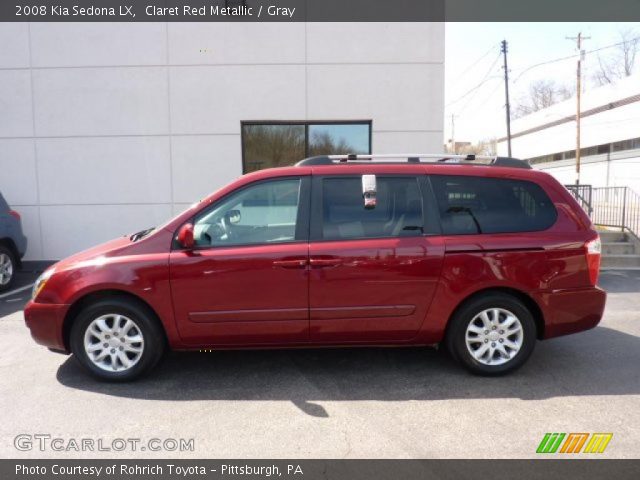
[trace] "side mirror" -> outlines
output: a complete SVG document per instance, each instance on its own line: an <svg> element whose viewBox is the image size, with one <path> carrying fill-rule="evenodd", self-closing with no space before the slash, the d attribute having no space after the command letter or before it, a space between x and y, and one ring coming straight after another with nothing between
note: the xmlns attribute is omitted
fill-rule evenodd
<svg viewBox="0 0 640 480"><path fill-rule="evenodd" d="M371 209L375 208L376 204L376 195L377 191L376 176L374 175L362 175L362 185L364 204L364 209Z"/></svg>
<svg viewBox="0 0 640 480"><path fill-rule="evenodd" d="M193 224L188 223L179 228L177 238L178 243L184 248L187 249L191 249L195 246L194 235L194 229Z"/></svg>
<svg viewBox="0 0 640 480"><path fill-rule="evenodd" d="M241 218L241 212L238 210L231 210L225 213L225 221L229 224L236 224L240 222Z"/></svg>

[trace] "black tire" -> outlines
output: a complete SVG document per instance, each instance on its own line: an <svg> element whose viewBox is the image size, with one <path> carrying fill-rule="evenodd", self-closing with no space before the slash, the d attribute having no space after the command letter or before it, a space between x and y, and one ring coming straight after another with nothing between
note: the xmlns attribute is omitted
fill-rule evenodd
<svg viewBox="0 0 640 480"><path fill-rule="evenodd" d="M528 308L516 297L501 292L494 292L473 298L462 305L455 314L451 320L445 341L448 352L468 370L475 374L485 376L497 376L506 374L516 370L524 364L533 352L536 341L537 333L534 319ZM494 308L508 311L514 314L520 322L523 334L520 349L508 360L503 364L490 365L477 360L470 351L475 346L467 347L466 338L467 328L476 316L485 310ZM493 345L498 343L484 338L483 342L488 341ZM480 342L478 348L483 347ZM500 354L496 353L494 359ZM505 338L504 343L509 341Z"/></svg>
<svg viewBox="0 0 640 480"><path fill-rule="evenodd" d="M78 362L95 377L103 381L122 382L134 380L148 373L159 361L162 357L166 347L165 337L161 326L155 315L143 304L124 298L113 297L98 301L84 308L75 319L70 332L70 348ZM105 370L96 365L90 358L84 347L84 339L86 331L94 320L102 316L112 314L121 315L132 320L145 341L141 356L134 365L127 369L116 371Z"/></svg>
<svg viewBox="0 0 640 480"><path fill-rule="evenodd" d="M0 283L0 292L8 291L13 285L15 281L16 275L18 268L18 264L15 256L13 251L9 248L4 245L0 245L0 256L7 256L11 265L11 274L8 282L4 284Z"/></svg>

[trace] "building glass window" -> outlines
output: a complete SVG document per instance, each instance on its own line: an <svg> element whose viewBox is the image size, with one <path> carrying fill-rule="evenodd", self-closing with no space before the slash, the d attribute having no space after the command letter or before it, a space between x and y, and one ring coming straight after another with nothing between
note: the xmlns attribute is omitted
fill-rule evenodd
<svg viewBox="0 0 640 480"><path fill-rule="evenodd" d="M640 148L640 138L631 139L580 149L581 157L585 157L597 155L604 155L614 152L618 152ZM532 164L548 163L565 159L575 159L575 150L559 153L551 154L537 157L529 158L529 162Z"/></svg>
<svg viewBox="0 0 640 480"><path fill-rule="evenodd" d="M370 148L371 124L310 124L308 127L308 156L335 154L366 154L371 153Z"/></svg>
<svg viewBox="0 0 640 480"><path fill-rule="evenodd" d="M243 172L247 173L267 168L286 166L292 165L309 156L332 154L371 154L371 121L329 121L327 122L242 122L242 150Z"/></svg>

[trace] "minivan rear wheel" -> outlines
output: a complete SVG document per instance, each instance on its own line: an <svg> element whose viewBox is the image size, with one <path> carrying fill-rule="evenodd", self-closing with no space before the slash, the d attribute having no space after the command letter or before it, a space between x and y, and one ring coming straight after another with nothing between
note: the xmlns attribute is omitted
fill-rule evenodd
<svg viewBox="0 0 640 480"><path fill-rule="evenodd" d="M147 373L158 363L164 351L165 343L162 331L152 313L136 302L121 298L108 298L89 305L80 312L72 326L70 340L71 350L79 362L94 376L106 381L130 381Z"/></svg>
<svg viewBox="0 0 640 480"><path fill-rule="evenodd" d="M532 315L528 308L516 297L498 292L494 292L477 297L466 303L456 312L449 327L446 340L447 347L452 356L471 372L478 375L493 376L502 375L515 370L524 364L533 351L536 339L536 326Z"/></svg>
<svg viewBox="0 0 640 480"><path fill-rule="evenodd" d="M12 251L4 245L0 245L0 292L10 289L14 282L16 270L16 260Z"/></svg>

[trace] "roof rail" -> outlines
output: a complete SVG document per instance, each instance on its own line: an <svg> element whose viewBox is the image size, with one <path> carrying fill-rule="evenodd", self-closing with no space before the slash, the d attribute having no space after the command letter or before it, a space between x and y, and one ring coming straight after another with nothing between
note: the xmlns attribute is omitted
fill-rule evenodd
<svg viewBox="0 0 640 480"><path fill-rule="evenodd" d="M492 166L530 169L532 168L527 161L508 157L503 157L479 155L418 154L408 153L410 154L351 154L316 156L307 158L297 163L296 166L313 166L343 164L358 164L382 160L382 163L432 163L430 164L447 163ZM424 162L420 159L427 159Z"/></svg>

